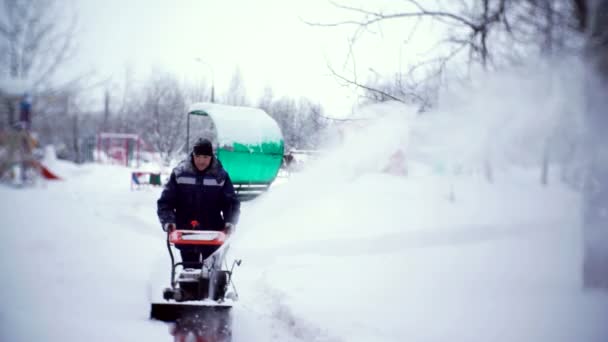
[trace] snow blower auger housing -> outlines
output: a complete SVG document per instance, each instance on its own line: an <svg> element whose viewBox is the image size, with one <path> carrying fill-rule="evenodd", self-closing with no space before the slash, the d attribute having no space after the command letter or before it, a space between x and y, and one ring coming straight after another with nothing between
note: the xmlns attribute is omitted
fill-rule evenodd
<svg viewBox="0 0 608 342"><path fill-rule="evenodd" d="M240 265L240 260L235 260L229 271L224 258L228 247L227 241L229 237L226 233L221 231L173 230L167 234L167 246L171 260L171 286L163 291L163 298L166 302L152 303L150 317L157 320L168 322L176 322L182 319L202 318L207 317L213 320L229 320L228 315L233 302L239 298L231 279L234 267ZM198 246L215 249L206 259L199 263L189 263L186 269L183 262L176 262L171 246ZM234 291L228 292L229 286ZM181 267L181 273L176 271Z"/></svg>

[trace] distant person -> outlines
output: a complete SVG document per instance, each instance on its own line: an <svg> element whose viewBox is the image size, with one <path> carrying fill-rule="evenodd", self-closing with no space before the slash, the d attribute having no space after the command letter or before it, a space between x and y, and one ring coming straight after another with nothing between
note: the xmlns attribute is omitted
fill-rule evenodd
<svg viewBox="0 0 608 342"><path fill-rule="evenodd" d="M407 176L407 161L405 153L400 149L399 149L391 155L387 164L384 168L383 172L399 176Z"/></svg>
<svg viewBox="0 0 608 342"><path fill-rule="evenodd" d="M31 127L31 115L32 99L30 94L25 93L22 98L20 102L20 116L19 125L23 130L29 131Z"/></svg>
<svg viewBox="0 0 608 342"><path fill-rule="evenodd" d="M212 143L206 139L199 139L194 145L188 158L179 163L173 170L167 183L157 203L157 213L164 231L169 232L176 229L185 230L204 230L225 231L229 234L233 232L238 220L240 212L240 204L229 176L213 153ZM184 267L198 268L200 263L213 253L217 247L196 246L179 246Z"/></svg>
<svg viewBox="0 0 608 342"><path fill-rule="evenodd" d="M290 151L289 153L284 155L283 158L283 168L288 171L291 171L293 163L294 163L295 159L292 153Z"/></svg>

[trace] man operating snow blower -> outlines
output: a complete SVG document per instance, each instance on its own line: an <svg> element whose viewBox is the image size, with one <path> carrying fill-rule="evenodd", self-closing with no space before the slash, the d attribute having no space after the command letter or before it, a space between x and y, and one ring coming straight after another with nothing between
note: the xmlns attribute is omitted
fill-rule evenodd
<svg viewBox="0 0 608 342"><path fill-rule="evenodd" d="M188 158L173 169L170 178L157 202L157 213L163 229L167 234L167 246L171 260L171 287L164 290L163 295L164 302L152 303L151 318L163 321L180 323L196 321L201 323L193 328L199 330L203 328L229 335L229 310L232 306L229 299L236 299L236 291L231 298L227 293L235 263L237 266L241 262L236 260L229 271L224 260L230 236L234 231L240 212L240 204L229 176L213 153L212 143L206 139L199 139L195 144ZM172 247L180 250L182 262L175 262ZM176 276L176 269L181 266L182 270Z"/></svg>
<svg viewBox="0 0 608 342"><path fill-rule="evenodd" d="M179 164L173 171L157 203L157 213L164 231L169 232L175 229L225 231L227 235L233 232L240 212L240 204L236 196L231 179L218 160L214 157L212 144L209 140L201 138L194 145L190 156ZM178 245L185 268L200 268L200 263L215 251L215 246Z"/></svg>

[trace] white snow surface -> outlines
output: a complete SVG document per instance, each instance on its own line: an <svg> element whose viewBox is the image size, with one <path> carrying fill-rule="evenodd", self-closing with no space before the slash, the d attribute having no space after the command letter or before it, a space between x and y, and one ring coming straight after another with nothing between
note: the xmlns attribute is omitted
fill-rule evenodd
<svg viewBox="0 0 608 342"><path fill-rule="evenodd" d="M498 173L492 185L476 174L445 174L430 167L427 161L411 160L408 177L393 176L380 172L394 144L419 144L416 125L410 117L387 115L347 137L343 145L333 148L302 172L276 183L266 195L243 204L241 217L228 257L244 259L234 278L241 299L234 308L234 341L313 341L317 342L400 341L531 341L608 341L608 294L582 291L581 279L580 195L556 181L545 187L539 185L538 170L511 168ZM168 325L148 320L150 302L158 300L169 279L169 259L163 234L155 216L159 188L129 191L130 169L102 164L77 166L48 157L47 166L65 180L21 189L0 186L1 224L0 270L4 287L0 294L0 341L172 341ZM410 127L410 135L405 139L403 130Z"/></svg>
<svg viewBox="0 0 608 342"><path fill-rule="evenodd" d="M277 187L256 202L245 204L231 256L245 259L235 276L241 300L235 310L234 341L575 341L605 341L608 334L605 318L608 313L608 298L602 294L582 292L580 283L581 259L577 195L558 185L542 189L529 176L489 185L479 179L456 179L456 202L449 202L444 181L438 176L395 177L373 172L346 179L329 174L322 180L302 174ZM0 339L10 341L126 341L130 340L171 341L168 325L147 320L150 301L157 299L168 278L168 258L162 233L155 217L155 202L160 190L128 191L129 169L116 166L89 165L78 167L56 161L54 167L66 180L27 189L0 188L2 208L0 237L4 243L0 264L5 286L0 297Z"/></svg>
<svg viewBox="0 0 608 342"><path fill-rule="evenodd" d="M190 106L189 111L202 110L208 113L212 118L217 130L218 138L218 142L220 146L226 145L231 146L235 142L254 145L266 142L277 142L283 139L280 129L276 122L265 112L258 108L239 106L234 106L212 103L195 103Z"/></svg>

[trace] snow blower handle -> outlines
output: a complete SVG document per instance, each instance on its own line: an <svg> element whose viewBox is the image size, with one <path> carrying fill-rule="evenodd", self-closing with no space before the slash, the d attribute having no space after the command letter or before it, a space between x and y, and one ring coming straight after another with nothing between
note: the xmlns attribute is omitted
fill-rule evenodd
<svg viewBox="0 0 608 342"><path fill-rule="evenodd" d="M232 235L230 234L234 233L236 227L235 224L228 222L226 224L225 222L224 233L227 235Z"/></svg>
<svg viewBox="0 0 608 342"><path fill-rule="evenodd" d="M173 231L176 230L176 224L174 223L165 223L163 226L163 230L169 234Z"/></svg>
<svg viewBox="0 0 608 342"><path fill-rule="evenodd" d="M175 259L171 248L170 237L171 233L176 229L175 224L169 223L168 223L163 226L163 230L167 233L166 238L166 245L170 256L171 264L171 289L175 289L176 284L175 279ZM167 227L166 229L164 228Z"/></svg>

